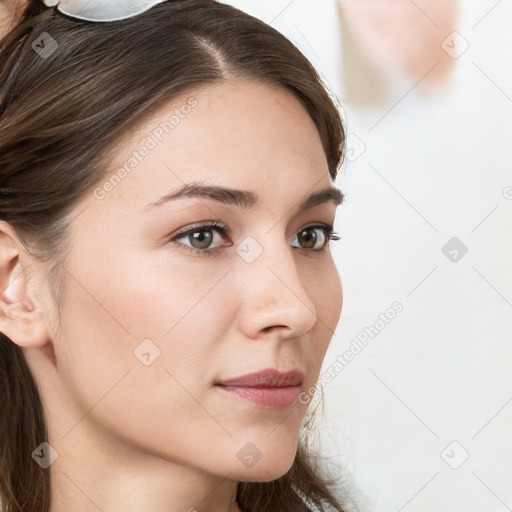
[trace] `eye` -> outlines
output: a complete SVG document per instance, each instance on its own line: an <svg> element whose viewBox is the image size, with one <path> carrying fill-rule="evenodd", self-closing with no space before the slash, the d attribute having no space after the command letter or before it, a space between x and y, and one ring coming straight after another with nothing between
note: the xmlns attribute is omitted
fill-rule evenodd
<svg viewBox="0 0 512 512"><path fill-rule="evenodd" d="M185 231L180 233L170 241L175 242L182 239L188 239L190 245L179 242L181 244L187 249L195 253L208 256L219 249L217 248L210 248L213 242L222 242L222 237L229 235L229 229L217 222L211 222L211 223L199 225L191 227ZM224 245L226 246L230 246L234 244L232 243Z"/></svg>
<svg viewBox="0 0 512 512"><path fill-rule="evenodd" d="M306 226L297 233L292 240L292 243L296 241L300 244L298 248L306 250L319 251L326 250L329 240L336 240L340 237L333 231L333 226L320 224L318 225Z"/></svg>

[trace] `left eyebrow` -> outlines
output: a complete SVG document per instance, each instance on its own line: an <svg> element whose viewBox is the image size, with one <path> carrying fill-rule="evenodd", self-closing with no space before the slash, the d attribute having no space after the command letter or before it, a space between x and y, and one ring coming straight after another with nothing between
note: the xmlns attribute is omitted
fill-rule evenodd
<svg viewBox="0 0 512 512"><path fill-rule="evenodd" d="M191 197L197 197L210 199L225 204L237 206L246 209L257 206L258 198L257 194L251 191L242 190L213 185L208 185L198 182L192 182L184 185L160 198L154 202L147 204L145 209L161 205L170 201L182 198ZM326 202L331 201L337 206L341 205L345 196L341 190L335 187L329 186L316 191L311 194L301 201L298 207L298 211L302 211Z"/></svg>

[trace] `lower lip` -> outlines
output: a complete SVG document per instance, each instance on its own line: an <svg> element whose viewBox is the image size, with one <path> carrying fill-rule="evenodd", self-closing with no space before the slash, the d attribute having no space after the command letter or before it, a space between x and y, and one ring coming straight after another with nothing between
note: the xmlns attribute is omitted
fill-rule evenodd
<svg viewBox="0 0 512 512"><path fill-rule="evenodd" d="M247 387L229 386L217 385L216 387L232 396L234 395L250 401L259 406L272 409L278 409L291 406L296 403L300 390L300 386L272 387Z"/></svg>

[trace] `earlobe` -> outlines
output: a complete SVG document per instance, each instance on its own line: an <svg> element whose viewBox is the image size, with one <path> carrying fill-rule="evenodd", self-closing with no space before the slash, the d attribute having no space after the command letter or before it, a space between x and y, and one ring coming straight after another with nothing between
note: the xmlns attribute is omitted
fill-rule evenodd
<svg viewBox="0 0 512 512"><path fill-rule="evenodd" d="M4 221L0 221L0 331L16 344L22 347L35 347L44 345L48 340L46 325L42 316L33 298L28 295L27 277L30 272L30 256L25 252L20 253L23 249L10 225ZM26 262L24 266L21 262Z"/></svg>

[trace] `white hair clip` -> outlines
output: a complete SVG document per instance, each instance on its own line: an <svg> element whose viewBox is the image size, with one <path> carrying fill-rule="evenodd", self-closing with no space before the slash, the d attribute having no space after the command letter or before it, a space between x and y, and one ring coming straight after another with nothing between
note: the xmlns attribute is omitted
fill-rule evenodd
<svg viewBox="0 0 512 512"><path fill-rule="evenodd" d="M155 5L166 0L42 0L47 7L55 7L62 13L79 19L97 22L115 21L135 16L149 9Z"/></svg>

